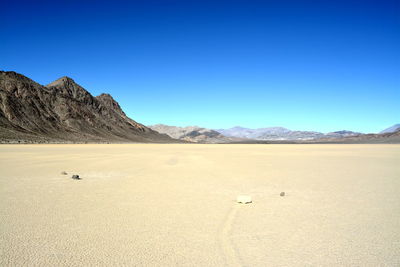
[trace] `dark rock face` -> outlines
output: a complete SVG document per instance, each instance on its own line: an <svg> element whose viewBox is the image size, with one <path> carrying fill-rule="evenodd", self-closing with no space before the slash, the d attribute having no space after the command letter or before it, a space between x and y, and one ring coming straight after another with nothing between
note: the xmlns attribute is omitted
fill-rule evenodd
<svg viewBox="0 0 400 267"><path fill-rule="evenodd" d="M44 141L51 140L81 142L176 142L166 135L160 134L127 117L117 102L107 93L94 98L89 92L69 78L64 76L45 87L18 73L0 71L0 140L15 140L19 139L36 141L40 140Z"/></svg>
<svg viewBox="0 0 400 267"><path fill-rule="evenodd" d="M32 132L40 134L49 134L60 130L60 126L58 122L58 116L53 112L52 107L48 104L51 100L51 95L49 91L28 78L14 72L0 72L0 108L3 119L2 120L1 126L27 132Z"/></svg>

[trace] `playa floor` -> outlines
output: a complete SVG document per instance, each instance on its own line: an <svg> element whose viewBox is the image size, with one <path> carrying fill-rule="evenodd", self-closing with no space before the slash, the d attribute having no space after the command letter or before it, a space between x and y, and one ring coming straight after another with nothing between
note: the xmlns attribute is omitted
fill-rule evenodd
<svg viewBox="0 0 400 267"><path fill-rule="evenodd" d="M400 145L249 145L132 144L128 145L0 145L0 266L116 266L120 265L151 266L400 266ZM241 194L252 195L252 204L237 204L234 199ZM83 180L71 180L71 174L79 174ZM287 195L280 197L282 190Z"/></svg>

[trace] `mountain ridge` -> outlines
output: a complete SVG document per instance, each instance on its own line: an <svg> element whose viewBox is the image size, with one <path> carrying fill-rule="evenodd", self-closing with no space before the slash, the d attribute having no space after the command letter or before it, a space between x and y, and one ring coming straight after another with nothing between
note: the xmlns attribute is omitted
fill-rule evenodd
<svg viewBox="0 0 400 267"><path fill-rule="evenodd" d="M214 130L197 126L191 126L183 127L173 126L162 124L156 124L154 125L149 125L148 127L158 132L166 134L173 138L186 141L197 143L229 143L233 141L238 141L239 139L227 137Z"/></svg>
<svg viewBox="0 0 400 267"><path fill-rule="evenodd" d="M240 126L236 126L231 128L225 129L217 129L215 130L226 136L230 137L241 138L245 138L259 140L275 141L284 140L294 141L299 140L311 140L325 138L334 138L332 137L341 138L347 136L353 136L360 135L361 133L344 130L327 133L323 133L314 131L293 131L283 127L270 127L253 129L249 128L245 128Z"/></svg>
<svg viewBox="0 0 400 267"><path fill-rule="evenodd" d="M154 131L147 127L129 118L110 94L102 94L96 97L92 96L87 90L78 84L71 78L64 76L44 86L21 74L14 72L0 71L0 139L12 141L18 139L33 141L37 140L44 141L71 142L178 142L168 136Z"/></svg>

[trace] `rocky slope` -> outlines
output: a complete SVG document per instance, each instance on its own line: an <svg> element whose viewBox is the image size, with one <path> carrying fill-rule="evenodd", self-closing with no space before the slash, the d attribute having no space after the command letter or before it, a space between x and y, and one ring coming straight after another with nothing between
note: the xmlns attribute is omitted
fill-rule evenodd
<svg viewBox="0 0 400 267"><path fill-rule="evenodd" d="M241 139L227 137L214 130L203 128L196 126L180 127L164 125L165 124L157 124L149 126L152 129L158 132L166 134L173 138L186 141L200 143L227 143L240 140Z"/></svg>
<svg viewBox="0 0 400 267"><path fill-rule="evenodd" d="M104 94L94 97L86 90L76 83L71 78L63 77L45 86L41 85L26 77L15 72L0 71L0 139L4 142L132 142L176 142L168 136L161 134L127 117L117 102L109 94Z"/></svg>
<svg viewBox="0 0 400 267"><path fill-rule="evenodd" d="M380 132L381 134L386 133L392 133L398 131L400 128L400 124L396 124L392 126L383 130Z"/></svg>

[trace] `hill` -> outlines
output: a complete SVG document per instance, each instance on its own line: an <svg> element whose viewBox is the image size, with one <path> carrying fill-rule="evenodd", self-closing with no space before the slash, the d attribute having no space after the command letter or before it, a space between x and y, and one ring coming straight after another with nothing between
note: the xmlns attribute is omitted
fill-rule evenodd
<svg viewBox="0 0 400 267"><path fill-rule="evenodd" d="M164 125L165 124L158 124L149 126L152 129L158 132L166 134L171 137L177 139L191 142L200 143L228 143L233 141L237 141L240 139L227 137L218 132L214 130L209 129L196 126L181 127Z"/></svg>

